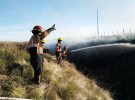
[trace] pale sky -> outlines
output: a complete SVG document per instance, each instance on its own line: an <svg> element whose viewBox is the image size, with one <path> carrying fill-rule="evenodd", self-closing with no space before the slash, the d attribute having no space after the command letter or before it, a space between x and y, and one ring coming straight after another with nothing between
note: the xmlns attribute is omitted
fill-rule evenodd
<svg viewBox="0 0 135 100"><path fill-rule="evenodd" d="M30 31L36 25L40 25L44 27L46 29L50 27L54 24L56 24L56 31L52 32L47 38L49 40L53 39L57 39L59 37L64 37L62 38L70 37L74 37L72 38L78 37L89 36L97 32L97 23L96 19L97 17L96 12L98 8L99 14L99 29L100 33L110 33L113 31L115 34L117 31L121 33L124 28L125 32L129 32L129 31L131 27L132 32L135 32L135 0L0 0L0 41L28 41L32 34Z"/></svg>

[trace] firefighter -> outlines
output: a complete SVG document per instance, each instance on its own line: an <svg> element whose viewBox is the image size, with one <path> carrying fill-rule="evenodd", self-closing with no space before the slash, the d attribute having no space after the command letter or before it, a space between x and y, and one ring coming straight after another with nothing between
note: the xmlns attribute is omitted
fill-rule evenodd
<svg viewBox="0 0 135 100"><path fill-rule="evenodd" d="M57 40L58 40L58 43L56 45L56 53L55 51L56 57L58 64L60 64L62 60L62 54L61 56L62 50L61 51L62 47L61 42L63 39L59 37Z"/></svg>
<svg viewBox="0 0 135 100"><path fill-rule="evenodd" d="M45 52L44 51L46 51L45 45L46 41L45 38L41 40L42 46L43 49L43 53L47 53ZM41 55L43 56L42 60L43 58L43 64L45 64L45 55Z"/></svg>
<svg viewBox="0 0 135 100"><path fill-rule="evenodd" d="M62 51L62 59L67 59L68 51L67 52L68 47L66 46L65 45Z"/></svg>
<svg viewBox="0 0 135 100"><path fill-rule="evenodd" d="M45 46L46 40L44 39L41 40L43 51L43 53L49 53L51 51L49 49L45 48ZM43 64L45 64L45 55L43 55Z"/></svg>
<svg viewBox="0 0 135 100"><path fill-rule="evenodd" d="M43 49L46 42L46 40L44 39L41 40L42 45Z"/></svg>
<svg viewBox="0 0 135 100"><path fill-rule="evenodd" d="M28 45L28 49L30 56L30 62L34 70L34 81L36 84L40 84L42 71L43 63L43 55L42 57L43 51L43 46L41 42L41 40L45 38L47 35L48 37L48 34L57 29L55 29L55 23L52 27L46 30L41 26L38 25L34 27L32 31L33 35L32 35L30 40L29 41Z"/></svg>
<svg viewBox="0 0 135 100"><path fill-rule="evenodd" d="M43 39L41 41L43 49L43 53L48 53L50 51L47 47L46 49L45 46L46 41L47 40Z"/></svg>

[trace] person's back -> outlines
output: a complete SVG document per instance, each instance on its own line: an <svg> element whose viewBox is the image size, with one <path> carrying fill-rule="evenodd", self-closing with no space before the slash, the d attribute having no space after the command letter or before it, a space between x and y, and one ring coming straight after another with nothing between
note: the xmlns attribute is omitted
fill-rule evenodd
<svg viewBox="0 0 135 100"><path fill-rule="evenodd" d="M56 52L61 52L61 47L63 46L59 43L57 43L56 46Z"/></svg>
<svg viewBox="0 0 135 100"><path fill-rule="evenodd" d="M51 31L55 30L54 27L54 26L45 31L41 26L35 26L32 31L33 35L29 41L28 45L30 57L30 62L34 70L34 80L36 84L40 84L40 80L42 71L43 63L43 55L42 57L43 51L43 46L41 42L41 40L47 36L48 36L48 35Z"/></svg>

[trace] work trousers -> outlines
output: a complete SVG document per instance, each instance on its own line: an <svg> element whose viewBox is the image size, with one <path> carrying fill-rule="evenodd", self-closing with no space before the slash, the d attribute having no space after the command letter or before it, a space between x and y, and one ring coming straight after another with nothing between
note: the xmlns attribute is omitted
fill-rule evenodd
<svg viewBox="0 0 135 100"><path fill-rule="evenodd" d="M38 81L39 74L40 76L42 74L43 64L43 55L41 54L37 54L36 50L37 52L37 48L35 47L32 48L31 47L29 51L30 55L30 62L34 70L34 77L35 81Z"/></svg>

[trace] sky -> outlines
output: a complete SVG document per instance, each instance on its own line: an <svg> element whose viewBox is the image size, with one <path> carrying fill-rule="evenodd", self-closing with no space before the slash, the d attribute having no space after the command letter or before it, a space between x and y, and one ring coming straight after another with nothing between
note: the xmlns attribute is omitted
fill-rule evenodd
<svg viewBox="0 0 135 100"><path fill-rule="evenodd" d="M129 32L131 28L132 33L135 32L135 0L0 0L0 41L29 41L29 39L32 35L31 31L35 25L40 25L47 29L53 25L54 24L56 24L56 31L53 32L48 35L46 39L51 41L60 37L66 38L71 37L73 38L86 36L88 37L97 32L97 10L98 8L99 22L99 33L109 34L118 32L121 33L124 28L125 32Z"/></svg>

